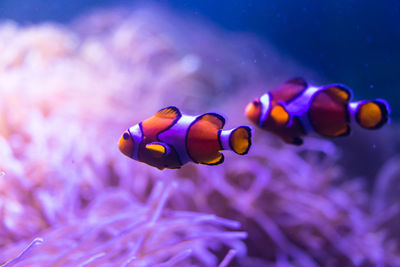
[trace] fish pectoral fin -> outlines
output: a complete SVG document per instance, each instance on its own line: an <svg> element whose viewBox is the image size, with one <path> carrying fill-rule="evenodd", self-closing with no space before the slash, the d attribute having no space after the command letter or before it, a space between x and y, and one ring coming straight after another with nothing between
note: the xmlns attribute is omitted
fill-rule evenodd
<svg viewBox="0 0 400 267"><path fill-rule="evenodd" d="M223 154L218 152L212 159L206 161L200 162L201 164L208 165L218 165L223 163L224 161L224 156Z"/></svg>
<svg viewBox="0 0 400 267"><path fill-rule="evenodd" d="M290 119L290 115L283 105L281 105L279 104L272 108L271 112L270 110L270 115L277 125L282 126L286 125L289 123Z"/></svg>
<svg viewBox="0 0 400 267"><path fill-rule="evenodd" d="M162 143L158 142L152 142L154 143L150 143L145 146L149 151L151 151L152 156L153 156L156 158L160 158L166 155L170 152L170 150L167 144Z"/></svg>
<svg viewBox="0 0 400 267"><path fill-rule="evenodd" d="M297 85L301 86L305 88L309 86L308 85L305 79L301 77L295 77L297 78L293 78L285 82L285 84Z"/></svg>
<svg viewBox="0 0 400 267"><path fill-rule="evenodd" d="M351 95L350 90L343 85L337 84L339 85L329 85L327 86L323 89L325 93L331 97L334 101L341 103L346 103L350 101L351 97Z"/></svg>
<svg viewBox="0 0 400 267"><path fill-rule="evenodd" d="M163 109L162 109L155 114L155 116L162 118L170 118L177 119L181 117L182 115L180 111L177 107L173 106L169 106L171 107L167 107Z"/></svg>
<svg viewBox="0 0 400 267"><path fill-rule="evenodd" d="M207 121L216 126L217 129L222 129L225 123L225 119L220 115L216 113L206 113L202 115L196 120L203 120Z"/></svg>
<svg viewBox="0 0 400 267"><path fill-rule="evenodd" d="M287 81L276 88L271 92L272 98L273 99L287 103L288 103L300 96L308 87L308 85L306 81L302 78L294 78L292 79Z"/></svg>

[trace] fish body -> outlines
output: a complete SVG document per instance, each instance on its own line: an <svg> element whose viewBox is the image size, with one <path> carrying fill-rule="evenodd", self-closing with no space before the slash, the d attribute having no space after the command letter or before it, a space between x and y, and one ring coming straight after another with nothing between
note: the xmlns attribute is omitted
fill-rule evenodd
<svg viewBox="0 0 400 267"><path fill-rule="evenodd" d="M122 153L131 158L157 168L161 170L165 168L176 169L189 162L192 162L209 165L217 165L223 163L224 157L220 150L231 150L238 154L243 155L247 154L251 145L251 129L246 126L241 126L231 130L222 130L226 120L221 116L215 113L208 113L198 116L191 116L182 114L178 108L172 106L163 109L158 112L152 117L137 124L131 127L122 134L119 143L119 148Z"/></svg>
<svg viewBox="0 0 400 267"><path fill-rule="evenodd" d="M389 121L389 106L386 101L380 99L351 102L351 92L346 86L339 84L333 84L319 87L309 86L305 80L301 78L295 78L290 80L273 90L266 93L248 104L245 110L245 113L248 119L263 129L279 136L287 143L297 145L301 145L303 141L302 137L314 133L324 137L336 137L349 135L351 131L350 124L357 124L363 128L368 129L379 129Z"/></svg>

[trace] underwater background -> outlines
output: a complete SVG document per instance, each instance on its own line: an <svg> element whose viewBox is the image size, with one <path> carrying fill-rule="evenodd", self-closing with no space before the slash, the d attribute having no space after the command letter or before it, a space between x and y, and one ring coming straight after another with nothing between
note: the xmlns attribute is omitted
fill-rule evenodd
<svg viewBox="0 0 400 267"><path fill-rule="evenodd" d="M360 99L369 98L378 98L383 91L387 99L399 99L400 76L400 29L399 25L400 13L400 2L396 0L387 0L379 2L372 0L357 1L353 0L342 0L323 2L306 0L302 1L263 1L259 0L251 1L207 1L195 0L191 1L179 0L162 1L106 0L70 1L66 0L52 1L32 0L28 1L20 0L3 0L0 4L0 17L4 19L10 19L23 23L35 23L44 21L69 22L83 13L97 7L136 6L151 2L160 4L173 9L185 15L204 19L232 32L245 32L252 33L261 38L267 40L283 53L312 68L326 77L328 82L341 82L354 89ZM399 118L400 110L393 105L392 116Z"/></svg>
<svg viewBox="0 0 400 267"><path fill-rule="evenodd" d="M400 111L396 102L400 85L400 2L396 1L270 1L131 1L42 1L2 0L0 4L0 231L0 264L7 266L400 266L400 205L400 149L398 120ZM160 171L124 157L117 149L118 138L126 128L152 115L163 106L175 105L188 114L218 112L227 119L227 128L249 123L242 113L247 102L287 80L300 75L313 84L343 83L352 88L355 100L380 98L388 100L392 110L391 124L378 131L355 130L350 137L334 140L311 138L301 147L286 145L269 133L256 131L249 155L245 157L225 153L225 164L213 167L189 164L180 170Z"/></svg>

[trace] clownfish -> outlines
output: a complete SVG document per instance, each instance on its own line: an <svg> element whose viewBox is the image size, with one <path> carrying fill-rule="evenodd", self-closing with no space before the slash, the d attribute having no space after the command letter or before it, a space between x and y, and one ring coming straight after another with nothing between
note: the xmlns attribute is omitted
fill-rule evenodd
<svg viewBox="0 0 400 267"><path fill-rule="evenodd" d="M220 115L215 113L208 113L198 116L190 116L182 114L178 108L171 106L159 111L152 117L137 124L131 127L122 134L118 146L120 151L125 155L131 158L157 168L161 170L165 168L176 169L191 161L196 163L208 165L217 165L223 163L225 157L219 150L231 150L240 155L244 155L248 153L251 145L251 129L247 126L241 126L231 130L222 130L226 120Z"/></svg>
<svg viewBox="0 0 400 267"><path fill-rule="evenodd" d="M355 122L363 128L368 129L379 129L389 121L389 106L387 102L381 99L366 101L351 102L351 93L349 89L343 85L339 84L333 84L320 87L310 86L303 78L294 78L249 103L245 109L245 113L248 119L261 128L277 135L283 139L286 143L297 145L301 145L304 141L301 137L312 133L316 133L324 137L336 137L349 135L351 131L350 124Z"/></svg>

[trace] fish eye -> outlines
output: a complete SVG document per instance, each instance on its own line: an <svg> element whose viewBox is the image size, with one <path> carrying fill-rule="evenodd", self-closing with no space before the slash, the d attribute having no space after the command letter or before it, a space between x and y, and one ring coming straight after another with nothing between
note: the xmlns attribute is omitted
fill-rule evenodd
<svg viewBox="0 0 400 267"><path fill-rule="evenodd" d="M128 140L130 136L129 133L125 132L123 135L123 139L126 140Z"/></svg>
<svg viewBox="0 0 400 267"><path fill-rule="evenodd" d="M252 104L256 107L258 107L260 104L259 100L255 99L257 100L253 100Z"/></svg>

